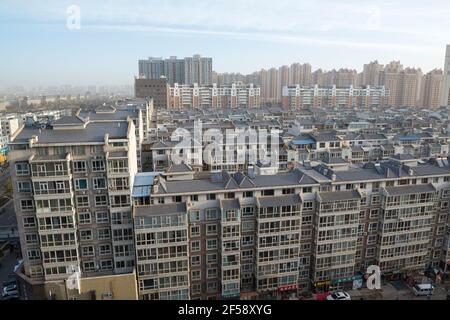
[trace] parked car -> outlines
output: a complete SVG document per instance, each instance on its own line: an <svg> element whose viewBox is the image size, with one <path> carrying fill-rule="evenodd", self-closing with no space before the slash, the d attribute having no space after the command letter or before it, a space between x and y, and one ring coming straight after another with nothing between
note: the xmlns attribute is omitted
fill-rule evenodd
<svg viewBox="0 0 450 320"><path fill-rule="evenodd" d="M16 272L18 270L20 266L23 261L21 258L19 261L18 259L18 261L14 267L14 272Z"/></svg>
<svg viewBox="0 0 450 320"><path fill-rule="evenodd" d="M345 292L341 291L339 291L334 293L333 293L326 297L328 298L325 299L330 300L351 300L351 298L349 294Z"/></svg>
<svg viewBox="0 0 450 320"><path fill-rule="evenodd" d="M434 285L430 284L417 284L413 286L413 291L416 296L425 296L432 295L434 292Z"/></svg>
<svg viewBox="0 0 450 320"><path fill-rule="evenodd" d="M16 284L12 284L8 286L3 288L2 297L3 298L8 297L6 296L11 296L18 295L17 285Z"/></svg>

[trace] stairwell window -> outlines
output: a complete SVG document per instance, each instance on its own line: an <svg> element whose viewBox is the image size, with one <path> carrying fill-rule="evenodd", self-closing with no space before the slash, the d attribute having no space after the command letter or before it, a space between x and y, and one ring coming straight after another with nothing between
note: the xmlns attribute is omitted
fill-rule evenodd
<svg viewBox="0 0 450 320"><path fill-rule="evenodd" d="M92 163L92 171L95 172L100 172L105 171L105 162L102 160L93 160Z"/></svg>

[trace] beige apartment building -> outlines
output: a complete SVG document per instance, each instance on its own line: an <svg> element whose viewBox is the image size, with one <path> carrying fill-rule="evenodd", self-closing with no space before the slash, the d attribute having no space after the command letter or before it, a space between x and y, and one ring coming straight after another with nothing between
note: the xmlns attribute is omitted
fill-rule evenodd
<svg viewBox="0 0 450 320"><path fill-rule="evenodd" d="M443 71L439 69L435 69L426 74L423 78L422 83L422 95L421 106L433 109L439 108L441 105L441 97L443 89Z"/></svg>
<svg viewBox="0 0 450 320"><path fill-rule="evenodd" d="M82 299L86 298L95 299L136 298L137 289L134 281L135 257L133 226L130 198L134 177L137 171L136 131L132 118L112 119L110 113L98 118L102 107L95 121L92 113L87 119L77 115L63 117L52 124L52 128L21 127L11 140L10 162L14 196L14 201L24 265L18 270L19 286L22 296L32 299ZM71 290L70 284L74 277L79 281L77 290Z"/></svg>
<svg viewBox="0 0 450 320"><path fill-rule="evenodd" d="M420 163L412 157L401 155L382 163L369 163L359 169L346 166L333 169L324 164L314 167L302 166L292 171L267 175L250 171L248 175L241 173L181 174L176 177L168 174L154 175L133 194L136 230L143 233L138 239L137 248L139 294L140 299L157 299L176 298L207 299L288 297L292 294L313 290L319 292L335 288L346 289L361 283L369 265L379 265L385 279L394 279L417 274L431 267L444 266L447 261L448 243L446 236L449 226L450 168L446 159L428 163Z"/></svg>

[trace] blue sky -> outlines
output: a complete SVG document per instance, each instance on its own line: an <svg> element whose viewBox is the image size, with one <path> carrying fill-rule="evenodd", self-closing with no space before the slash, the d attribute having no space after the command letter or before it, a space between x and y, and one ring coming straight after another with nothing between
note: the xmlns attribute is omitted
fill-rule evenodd
<svg viewBox="0 0 450 320"><path fill-rule="evenodd" d="M256 70L298 62L309 62L315 68L327 69L346 67L361 70L363 64L376 59L383 64L400 59L405 66L421 67L424 72L443 66L445 44L450 42L450 2L446 0L390 0L372 1L350 0L291 0L195 0L138 0L118 1L55 0L43 1L1 0L0 5L0 38L2 45L0 52L0 87L23 85L27 87L66 84L80 85L97 84L131 84L137 72L137 60L151 56L189 56L196 53L213 57L213 66L216 71L249 73ZM75 4L80 10L80 29L71 30L67 26L68 8Z"/></svg>

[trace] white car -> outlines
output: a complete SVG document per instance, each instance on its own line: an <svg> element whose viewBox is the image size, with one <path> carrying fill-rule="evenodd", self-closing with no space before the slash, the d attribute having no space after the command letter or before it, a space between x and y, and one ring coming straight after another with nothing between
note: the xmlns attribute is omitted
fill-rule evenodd
<svg viewBox="0 0 450 320"><path fill-rule="evenodd" d="M351 298L349 294L345 292L340 291L331 294L325 299L330 300L351 300Z"/></svg>
<svg viewBox="0 0 450 320"><path fill-rule="evenodd" d="M3 298L11 296L17 296L18 294L18 292L16 284L12 284L8 286L3 288L2 296Z"/></svg>
<svg viewBox="0 0 450 320"><path fill-rule="evenodd" d="M431 296L434 292L435 287L431 284L418 284L413 287L413 291L416 296Z"/></svg>
<svg viewBox="0 0 450 320"><path fill-rule="evenodd" d="M14 267L14 272L16 272L19 268L23 261L23 259L22 259L18 260L18 261Z"/></svg>

